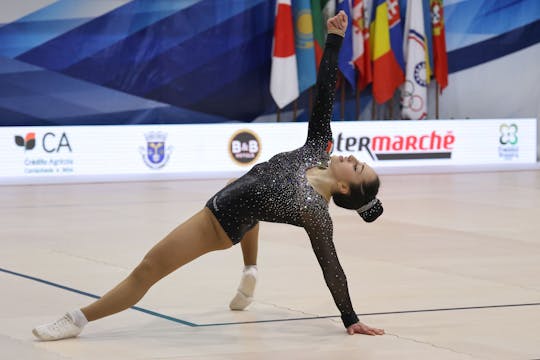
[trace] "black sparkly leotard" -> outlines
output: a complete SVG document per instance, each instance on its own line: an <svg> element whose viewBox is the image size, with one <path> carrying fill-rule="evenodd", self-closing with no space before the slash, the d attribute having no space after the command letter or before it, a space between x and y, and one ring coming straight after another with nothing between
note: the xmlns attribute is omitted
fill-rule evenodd
<svg viewBox="0 0 540 360"><path fill-rule="evenodd" d="M307 182L306 169L327 164L329 160L328 153L332 138L330 123L335 94L337 67L337 60L342 38L334 34L328 34L317 80L317 96L311 119L309 123L307 141L301 148L273 156L269 161L258 164L242 177L228 185L209 200L206 205L213 213L234 244L239 243L245 233L260 221L286 223L302 227L306 230L328 286L346 327L358 321L350 300L346 278L338 259L333 242L333 225L328 210L328 202Z"/></svg>

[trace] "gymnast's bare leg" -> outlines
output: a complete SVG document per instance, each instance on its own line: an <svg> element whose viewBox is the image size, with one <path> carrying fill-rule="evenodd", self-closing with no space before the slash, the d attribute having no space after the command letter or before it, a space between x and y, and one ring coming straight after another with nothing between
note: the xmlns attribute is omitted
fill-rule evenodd
<svg viewBox="0 0 540 360"><path fill-rule="evenodd" d="M138 266L120 283L98 300L83 308L67 314L55 322L34 328L32 333L41 340L57 340L77 336L87 322L96 320L122 311L136 304L155 283L175 270L204 254L212 251L226 249L232 246L231 241L208 208L204 208L188 220L176 228L148 252Z"/></svg>
<svg viewBox="0 0 540 360"><path fill-rule="evenodd" d="M257 279L258 270L257 265L259 230L259 224L258 224L245 234L240 243L243 257L244 267L239 285L235 294L229 305L231 310L244 310L252 303ZM236 179L230 179L227 184L233 183Z"/></svg>

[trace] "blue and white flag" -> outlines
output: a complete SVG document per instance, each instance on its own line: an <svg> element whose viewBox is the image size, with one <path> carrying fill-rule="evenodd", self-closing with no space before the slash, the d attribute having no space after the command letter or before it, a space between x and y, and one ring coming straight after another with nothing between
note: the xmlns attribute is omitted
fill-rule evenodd
<svg viewBox="0 0 540 360"><path fill-rule="evenodd" d="M295 41L298 75L299 89L300 93L314 85L316 82L316 66L313 29L313 23L310 0L296 0L292 2L295 34Z"/></svg>

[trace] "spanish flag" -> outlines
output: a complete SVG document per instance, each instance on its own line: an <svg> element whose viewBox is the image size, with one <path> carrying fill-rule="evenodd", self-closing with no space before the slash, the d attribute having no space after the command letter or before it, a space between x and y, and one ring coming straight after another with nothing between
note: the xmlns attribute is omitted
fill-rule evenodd
<svg viewBox="0 0 540 360"><path fill-rule="evenodd" d="M392 98L395 91L404 81L404 72L391 48L389 21L389 12L387 0L374 0L374 11L371 26L371 51L373 63L373 95L378 104L384 103Z"/></svg>

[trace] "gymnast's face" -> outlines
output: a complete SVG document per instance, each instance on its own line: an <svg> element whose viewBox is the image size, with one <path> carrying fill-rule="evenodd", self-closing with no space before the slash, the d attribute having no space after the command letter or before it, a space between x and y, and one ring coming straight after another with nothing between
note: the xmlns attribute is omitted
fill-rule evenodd
<svg viewBox="0 0 540 360"><path fill-rule="evenodd" d="M368 164L358 161L353 155L345 157L340 155L338 156L332 156L329 166L336 180L340 183L348 185L351 184L356 184L369 183L373 181L377 178L377 174ZM346 189L348 193L348 189Z"/></svg>

